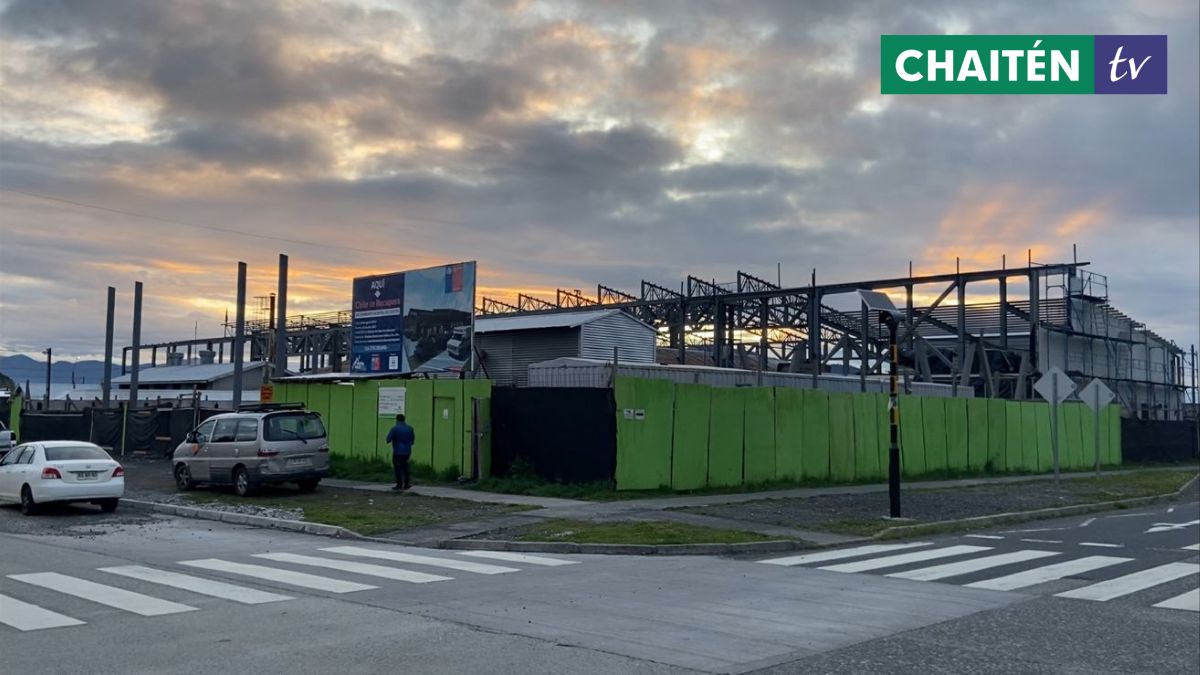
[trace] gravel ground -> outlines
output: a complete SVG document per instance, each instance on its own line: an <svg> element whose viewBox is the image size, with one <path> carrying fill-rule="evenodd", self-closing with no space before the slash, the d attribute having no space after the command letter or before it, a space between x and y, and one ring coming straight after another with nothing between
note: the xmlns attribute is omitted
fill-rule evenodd
<svg viewBox="0 0 1200 675"><path fill-rule="evenodd" d="M1065 480L1059 485L1046 481L1001 484L940 490L903 490L902 495L903 516L918 522L932 522L1097 502L1168 492L1178 488L1186 478L1186 473L1180 473L1181 480L1171 488L1147 491L1144 484L1122 485L1108 478L1101 486L1089 479ZM806 529L859 532L863 529L877 529L896 524L882 520L888 509L888 496L886 492L856 495L830 495L796 499L767 499L743 503L681 509L686 512L746 521Z"/></svg>

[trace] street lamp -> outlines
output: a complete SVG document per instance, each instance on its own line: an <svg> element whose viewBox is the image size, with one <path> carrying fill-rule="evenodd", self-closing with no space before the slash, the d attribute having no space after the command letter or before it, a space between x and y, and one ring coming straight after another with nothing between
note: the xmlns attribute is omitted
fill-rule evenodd
<svg viewBox="0 0 1200 675"><path fill-rule="evenodd" d="M889 433L890 437L888 477L889 487L889 506L890 518L901 518L900 481L900 465L898 405L898 327L901 314L885 293L860 289L858 293L867 309L877 313L881 324L887 326L889 333L889 359L890 383L888 408L889 416ZM864 326L864 334L868 327Z"/></svg>

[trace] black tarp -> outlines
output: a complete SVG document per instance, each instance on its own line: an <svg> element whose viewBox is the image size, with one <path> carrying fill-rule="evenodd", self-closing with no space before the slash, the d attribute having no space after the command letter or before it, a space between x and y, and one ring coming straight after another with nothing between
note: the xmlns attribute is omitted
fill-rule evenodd
<svg viewBox="0 0 1200 675"><path fill-rule="evenodd" d="M143 451L167 455L185 438L188 431L194 428L193 419L198 423L222 411L203 408L199 410L167 408L135 410L109 409L91 407L81 411L53 413L23 412L21 419L21 441L56 440L70 440L89 441L118 451L122 450L123 434L125 452Z"/></svg>
<svg viewBox="0 0 1200 675"><path fill-rule="evenodd" d="M1122 459L1126 462L1163 462L1197 459L1197 429L1194 421L1177 421L1145 420L1122 418L1121 426Z"/></svg>
<svg viewBox="0 0 1200 675"><path fill-rule="evenodd" d="M613 479L616 462L616 432L615 405L611 390L587 388L525 388L500 387L492 389L491 408L493 434L492 443L492 473L497 476L507 475L513 462L519 457L527 461L542 479L560 482L584 482Z"/></svg>
<svg viewBox="0 0 1200 675"><path fill-rule="evenodd" d="M88 441L88 425L83 412L35 412L25 411L21 413L20 442L26 442L52 440L67 440Z"/></svg>

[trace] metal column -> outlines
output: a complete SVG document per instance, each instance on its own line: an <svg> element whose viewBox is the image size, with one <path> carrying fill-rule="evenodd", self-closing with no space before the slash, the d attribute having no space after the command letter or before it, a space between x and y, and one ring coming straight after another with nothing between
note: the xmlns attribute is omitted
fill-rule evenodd
<svg viewBox="0 0 1200 675"><path fill-rule="evenodd" d="M136 406L138 399L138 386L140 363L141 328L142 310L143 284L139 281L135 282L133 320L132 346L129 394L128 400L130 405Z"/></svg>
<svg viewBox="0 0 1200 675"><path fill-rule="evenodd" d="M288 356L288 347L286 322L288 279L288 256L284 254L279 254L279 261L278 282L275 327L275 351L274 376L279 377L285 375L287 370Z"/></svg>
<svg viewBox="0 0 1200 675"><path fill-rule="evenodd" d="M102 376L102 405L107 408L111 400L112 366L114 334L115 310L115 301L116 289L110 286L107 291L106 335L105 340L105 352Z"/></svg>
<svg viewBox="0 0 1200 675"><path fill-rule="evenodd" d="M235 333L232 349L233 371L233 385L232 402L235 410L242 402L244 341L245 335L245 310L246 278L247 266L245 262L238 262L236 318Z"/></svg>

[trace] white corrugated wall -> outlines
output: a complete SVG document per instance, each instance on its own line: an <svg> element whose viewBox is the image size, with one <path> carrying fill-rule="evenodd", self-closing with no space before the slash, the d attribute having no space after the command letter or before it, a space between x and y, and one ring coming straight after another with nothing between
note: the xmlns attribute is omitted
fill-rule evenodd
<svg viewBox="0 0 1200 675"><path fill-rule="evenodd" d="M653 329L624 312L615 312L607 316L591 321L581 326L580 357L589 359L612 360L614 347L618 348L619 353L618 358L621 363L655 363L656 347L656 335Z"/></svg>

